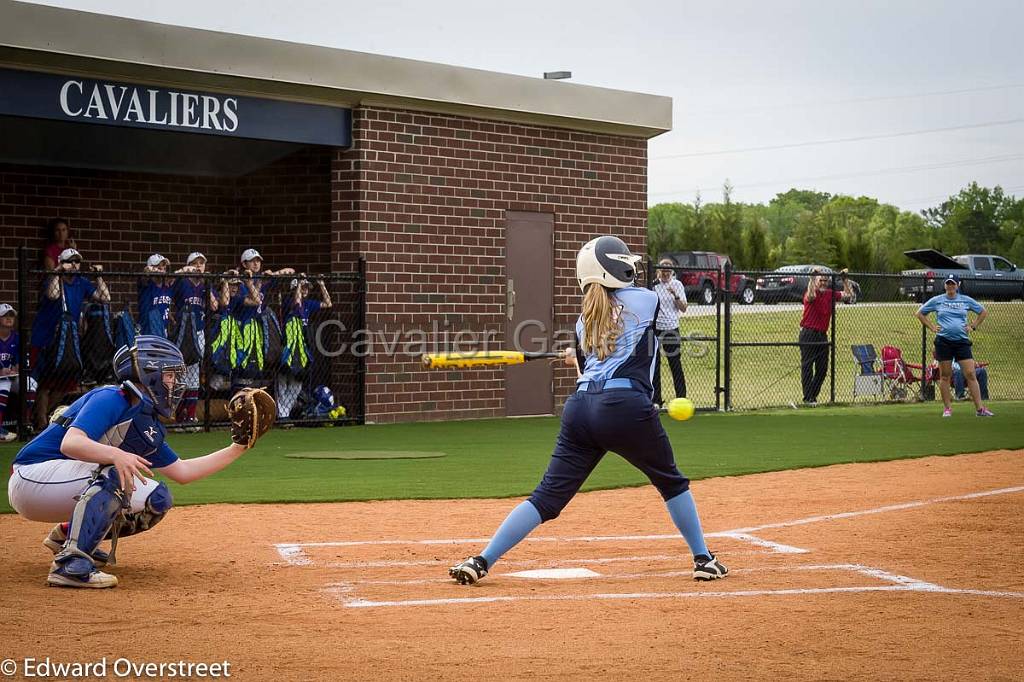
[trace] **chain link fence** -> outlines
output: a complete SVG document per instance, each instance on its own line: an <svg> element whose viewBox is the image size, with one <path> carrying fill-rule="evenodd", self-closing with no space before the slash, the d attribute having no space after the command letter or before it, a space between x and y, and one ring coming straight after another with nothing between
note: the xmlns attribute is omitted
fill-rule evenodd
<svg viewBox="0 0 1024 682"><path fill-rule="evenodd" d="M804 298L813 274L809 265L769 271L731 271L730 267L720 272L648 264L649 286L659 292L665 308L665 279L680 282L689 302L677 321L686 394L699 409L749 410L830 403L843 404L938 400L938 366L933 357L934 334L922 326L915 315L922 302L943 289L939 280L882 273L838 273L825 269L822 296L816 312L805 312ZM980 330L970 334L983 400L1024 400L1024 303L1020 299L1022 293L1004 280L975 278L963 284L964 293L977 299L989 313ZM670 361L663 353L658 369L664 402L678 395ZM970 400L963 373L954 366L953 383L955 399Z"/></svg>
<svg viewBox="0 0 1024 682"><path fill-rule="evenodd" d="M5 427L17 428L22 437L44 428L54 410L97 386L116 382L111 361L116 348L131 344L137 334L154 334L171 340L181 349L186 366L186 393L169 428L189 431L227 425L226 402L234 392L245 386L264 388L277 399L279 423L301 425L360 423L364 422L365 361L352 349L365 322L365 278L361 261L358 272L274 275L198 272L106 272L94 265L70 262L61 274L30 268L26 250L19 254L18 293L18 324L20 372L12 378L12 407L5 416Z"/></svg>

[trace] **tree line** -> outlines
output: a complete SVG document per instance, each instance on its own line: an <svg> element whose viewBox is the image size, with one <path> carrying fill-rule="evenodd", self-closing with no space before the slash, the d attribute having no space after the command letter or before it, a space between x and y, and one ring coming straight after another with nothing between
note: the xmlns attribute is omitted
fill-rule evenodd
<svg viewBox="0 0 1024 682"><path fill-rule="evenodd" d="M796 188L776 195L767 205L732 202L732 186L724 184L722 202L704 204L699 194L692 203L660 203L649 208L647 254L654 259L667 252L688 250L713 251L729 255L737 269L768 270L787 264L815 263L858 272L894 272L920 266L902 255L908 249L934 248L948 255L967 253L999 254L1024 268L1024 200L1006 194L1001 187L987 188L973 182L937 206L914 213L869 197L852 197Z"/></svg>

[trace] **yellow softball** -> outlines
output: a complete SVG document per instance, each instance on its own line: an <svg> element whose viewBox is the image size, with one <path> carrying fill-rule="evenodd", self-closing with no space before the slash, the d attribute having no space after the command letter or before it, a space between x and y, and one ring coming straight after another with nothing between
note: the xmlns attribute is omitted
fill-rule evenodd
<svg viewBox="0 0 1024 682"><path fill-rule="evenodd" d="M667 410L670 417L677 420L688 420L693 416L695 408L693 402L687 398L675 398L668 403Z"/></svg>

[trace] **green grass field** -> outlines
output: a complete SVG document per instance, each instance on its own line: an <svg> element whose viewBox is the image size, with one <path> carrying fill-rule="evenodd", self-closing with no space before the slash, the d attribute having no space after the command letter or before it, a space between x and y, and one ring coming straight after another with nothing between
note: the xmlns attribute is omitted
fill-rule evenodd
<svg viewBox="0 0 1024 682"><path fill-rule="evenodd" d="M853 401L853 376L856 368L850 347L855 344L873 344L880 356L883 345L893 345L902 349L907 360L916 364L921 363L921 326L913 315L919 305L912 303L881 306L866 304L836 307L836 401L845 403ZM732 359L732 405L735 410L801 403L800 355L798 347L769 348L734 348ZM993 400L1024 400L1024 382L1020 378L1024 369L1024 302L986 303L990 314L982 328L973 338L975 358L990 362L989 374L990 396ZM796 342L802 310L770 308L763 312L739 312L733 316L733 340L739 342ZM699 406L715 406L715 342L691 342L684 345L683 363L688 395ZM684 316L679 327L684 337L690 334L713 336L715 332L715 316ZM663 360L662 375L667 387L665 399L673 396L668 365ZM819 401L828 401L829 383L826 379ZM930 360L932 336L929 332L927 351ZM860 403L872 398L859 397Z"/></svg>
<svg viewBox="0 0 1024 682"><path fill-rule="evenodd" d="M185 487L170 483L177 505L222 502L295 502L430 498L502 497L528 494L539 480L549 458L559 422L551 417L272 431L255 450L218 475ZM1007 448L1024 448L1024 402L991 404L998 417L978 420L966 404L958 404L953 419L941 419L936 403L771 411L755 413L700 414L686 423L663 418L682 472L695 479L852 462L866 462ZM290 452L336 450L423 450L447 452L444 458L376 461L297 459L284 456ZM597 468L584 490L604 489L645 484L643 476L619 458L610 454ZM208 434L172 435L169 443L183 456L195 456L222 446L228 440L225 431ZM0 445L0 461L7 470L19 447ZM0 500L0 512L10 512L5 495Z"/></svg>

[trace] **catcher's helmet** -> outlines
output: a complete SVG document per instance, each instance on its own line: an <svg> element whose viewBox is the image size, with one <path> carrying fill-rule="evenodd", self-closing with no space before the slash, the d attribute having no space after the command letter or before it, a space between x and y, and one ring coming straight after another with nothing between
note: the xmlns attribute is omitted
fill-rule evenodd
<svg viewBox="0 0 1024 682"><path fill-rule="evenodd" d="M329 411L335 407L335 400L332 391L326 386L322 385L315 389L313 396L316 403L317 408L324 411Z"/></svg>
<svg viewBox="0 0 1024 682"><path fill-rule="evenodd" d="M581 248L577 256L576 273L581 289L586 290L587 284L596 283L609 288L621 288L632 286L637 276L637 264L643 257L633 255L627 246L621 239L611 236L603 236L591 240Z"/></svg>
<svg viewBox="0 0 1024 682"><path fill-rule="evenodd" d="M115 374L122 383L139 397L152 403L159 414L166 417L172 416L184 394L185 386L184 376L185 366L181 352L173 343L159 336L147 335L139 335L132 346L123 346L114 354L113 363ZM173 372L174 380L170 389L163 381L164 372Z"/></svg>

